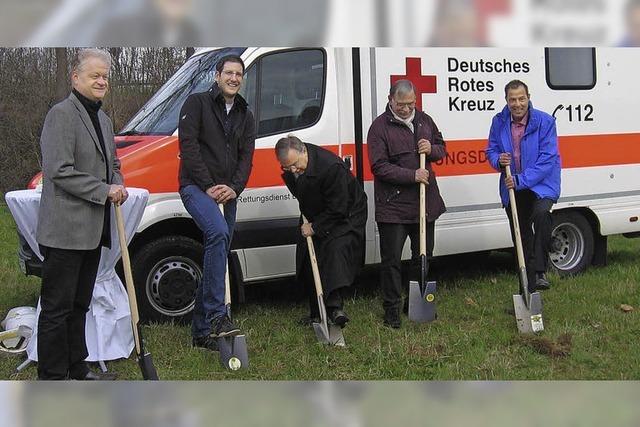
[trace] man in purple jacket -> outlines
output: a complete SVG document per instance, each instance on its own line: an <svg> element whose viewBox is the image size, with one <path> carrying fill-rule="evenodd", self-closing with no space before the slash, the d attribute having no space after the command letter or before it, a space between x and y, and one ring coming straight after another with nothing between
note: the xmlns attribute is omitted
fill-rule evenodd
<svg viewBox="0 0 640 427"><path fill-rule="evenodd" d="M401 254L407 235L411 240L412 258L416 264L419 259L419 183L427 183L427 257L432 255L434 244L434 222L445 210L445 205L440 195L431 163L446 157L445 143L433 119L422 111L416 110L416 92L410 80L399 80L391 86L386 111L376 118L369 129L367 140L369 158L374 179L375 207L375 216L380 236L380 248L382 263L380 280L382 289L385 326L396 328L401 327L400 310L402 296ZM427 161L426 169L420 169L419 156L425 152Z"/></svg>
<svg viewBox="0 0 640 427"><path fill-rule="evenodd" d="M519 80L514 80L505 85L505 97L507 104L501 112L495 115L491 126L487 150L487 158L492 167L501 172L500 195L509 220L513 238L513 222L509 205L508 189L514 188L530 292L549 289L550 285L545 275L548 264L548 254L551 242L552 222L550 211L553 204L559 199L561 180L561 167L558 145L555 118L544 112L533 108L527 85ZM512 177L507 178L504 171L505 167L511 167Z"/></svg>

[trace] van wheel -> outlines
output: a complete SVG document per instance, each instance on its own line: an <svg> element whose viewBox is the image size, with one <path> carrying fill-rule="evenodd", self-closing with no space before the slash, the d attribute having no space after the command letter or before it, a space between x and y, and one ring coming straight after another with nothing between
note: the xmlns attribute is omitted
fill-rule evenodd
<svg viewBox="0 0 640 427"><path fill-rule="evenodd" d="M569 211L568 212L560 211L552 215L552 225L551 248L549 254L552 267L555 270L561 275L573 275L585 271L588 267L592 260L594 251L594 234L591 226L584 216L577 212Z"/></svg>
<svg viewBox="0 0 640 427"><path fill-rule="evenodd" d="M174 235L159 238L151 241L137 250L132 260L134 280L136 284L136 292L141 318L146 321L170 321L185 322L190 321L192 313L197 286L202 277L203 246L199 241L183 236Z"/></svg>

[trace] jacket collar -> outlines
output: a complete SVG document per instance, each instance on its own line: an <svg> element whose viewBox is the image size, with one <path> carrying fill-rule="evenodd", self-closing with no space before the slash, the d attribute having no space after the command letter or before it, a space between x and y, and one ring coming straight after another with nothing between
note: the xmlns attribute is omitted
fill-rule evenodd
<svg viewBox="0 0 640 427"><path fill-rule="evenodd" d="M317 152L315 148L312 144L305 143L305 148L306 146L308 156L308 160L307 167L305 171L305 175L310 176L318 176L317 159Z"/></svg>
<svg viewBox="0 0 640 427"><path fill-rule="evenodd" d="M102 100L93 101L86 97L74 88L72 92L78 99L87 110L89 113L89 111L97 113L100 109L102 105Z"/></svg>
<svg viewBox="0 0 640 427"><path fill-rule="evenodd" d="M388 119L389 120L394 123L402 126L408 129L407 125L403 122L397 119L394 114L390 107L389 103L387 103L384 114ZM416 108L414 111L414 117L412 121L413 124L414 122L414 127L420 115L421 111Z"/></svg>
<svg viewBox="0 0 640 427"><path fill-rule="evenodd" d="M540 118L538 114L536 108L535 110L531 101L529 101L528 106L528 112L529 116L526 128L525 129L525 135L535 130L539 127L540 123ZM511 118L511 113L507 104L499 114L499 116L502 121L504 126L509 126L510 130Z"/></svg>
<svg viewBox="0 0 640 427"><path fill-rule="evenodd" d="M218 82L214 82L212 86L209 90L210 95L214 102L220 102L224 105L225 101L221 91L217 83ZM248 105L245 99L239 94L237 94L234 99L234 106L237 105L244 110L246 109Z"/></svg>
<svg viewBox="0 0 640 427"><path fill-rule="evenodd" d="M103 153L98 138L96 131L87 110L83 104L73 92L67 97L72 103L77 110L84 125L90 134L99 152L106 156L106 153ZM98 120L101 127L102 127L102 120L101 115L98 115ZM104 132L104 128L102 128L103 138L107 134Z"/></svg>

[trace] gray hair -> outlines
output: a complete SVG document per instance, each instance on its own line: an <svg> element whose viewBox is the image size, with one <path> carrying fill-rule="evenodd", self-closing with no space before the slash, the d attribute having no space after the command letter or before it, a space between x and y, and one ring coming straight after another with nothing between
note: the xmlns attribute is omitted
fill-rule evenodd
<svg viewBox="0 0 640 427"><path fill-rule="evenodd" d="M298 151L299 153L303 153L307 150L304 144L299 138L292 134L290 134L286 137L282 138L276 143L275 150L276 156L278 160L282 160L287 158L288 154L291 149Z"/></svg>
<svg viewBox="0 0 640 427"><path fill-rule="evenodd" d="M72 72L79 72L87 61L92 58L96 58L102 60L108 67L110 70L112 61L110 53L104 50L95 48L85 48L79 50L76 55L73 61L72 68Z"/></svg>
<svg viewBox="0 0 640 427"><path fill-rule="evenodd" d="M415 88L413 84L410 80L402 79L395 82L391 87L389 92L389 96L393 98L398 93L401 97L410 93L415 93Z"/></svg>

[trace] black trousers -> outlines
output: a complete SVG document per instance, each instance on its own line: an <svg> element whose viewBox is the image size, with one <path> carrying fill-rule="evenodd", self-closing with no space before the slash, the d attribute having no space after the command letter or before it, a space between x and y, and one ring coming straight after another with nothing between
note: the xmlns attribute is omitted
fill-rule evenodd
<svg viewBox="0 0 640 427"><path fill-rule="evenodd" d="M308 297L310 316L313 317L320 317L319 310L312 269L310 265L310 259L307 253L298 276L304 287L305 293ZM325 294L323 289L323 300L328 313L330 313L332 309L343 309L343 300L342 291L345 287L340 287Z"/></svg>
<svg viewBox="0 0 640 427"><path fill-rule="evenodd" d="M86 314L89 308L99 265L101 250L100 246L93 250L71 250L41 247L44 257L41 294L41 311L38 322L38 377L42 380L52 380L82 377L89 371L84 361L88 355L85 336L85 324Z"/></svg>
<svg viewBox="0 0 640 427"><path fill-rule="evenodd" d="M515 192L517 209L528 280L530 288L535 280L535 273L541 273L546 271L548 266L548 255L550 248L551 241L552 221L550 211L553 204L552 200L544 198L539 200L535 193L529 190L521 190ZM509 220L512 238L515 247L515 238L511 208L509 205L505 210Z"/></svg>
<svg viewBox="0 0 640 427"><path fill-rule="evenodd" d="M403 247L408 236L411 242L412 270L420 269L420 255L419 224L378 223L380 242L381 264L380 279L383 301L383 309L388 310L401 308L403 289L408 289L408 280L403 279L401 258ZM427 222L427 245L426 249L427 259L432 257L435 240L434 239L435 221Z"/></svg>

